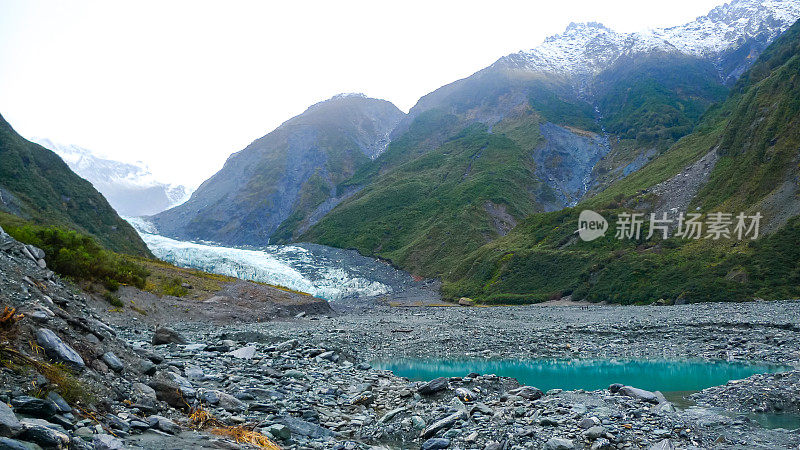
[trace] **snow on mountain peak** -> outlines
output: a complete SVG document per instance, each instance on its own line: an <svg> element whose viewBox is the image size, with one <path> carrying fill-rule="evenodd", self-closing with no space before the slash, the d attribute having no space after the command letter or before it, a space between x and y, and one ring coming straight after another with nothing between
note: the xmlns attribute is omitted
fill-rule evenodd
<svg viewBox="0 0 800 450"><path fill-rule="evenodd" d="M92 183L97 190L101 192L118 212L127 215L141 215L152 214L187 201L192 191L184 186L160 181L144 163L127 163L114 160L87 149L78 146L61 144L46 138L32 138L31 140L59 155L75 173Z"/></svg>
<svg viewBox="0 0 800 450"><path fill-rule="evenodd" d="M653 51L678 52L694 56L716 58L724 52L751 39L758 38L769 43L800 18L800 0L735 0L712 9L708 14L683 25L631 33L619 33L597 22L570 23L563 33L546 38L542 44L528 51L521 51L502 58L494 64L501 67L582 76L595 74L606 68L621 56Z"/></svg>

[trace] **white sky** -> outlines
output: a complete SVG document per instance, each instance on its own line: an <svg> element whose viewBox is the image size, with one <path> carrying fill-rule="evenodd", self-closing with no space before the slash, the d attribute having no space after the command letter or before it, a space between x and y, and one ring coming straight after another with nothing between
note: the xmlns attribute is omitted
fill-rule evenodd
<svg viewBox="0 0 800 450"><path fill-rule="evenodd" d="M483 68L503 55L537 46L547 36L562 32L569 22L598 21L620 32L683 24L721 4L722 0L678 0L651 2L642 0L476 1L277 1L80 1L0 0L0 113L25 137L47 137L62 143L79 145L122 161L144 161L165 181L196 185L217 171L229 154L239 150L314 103L342 92L359 92L391 101L406 112L422 95Z"/></svg>

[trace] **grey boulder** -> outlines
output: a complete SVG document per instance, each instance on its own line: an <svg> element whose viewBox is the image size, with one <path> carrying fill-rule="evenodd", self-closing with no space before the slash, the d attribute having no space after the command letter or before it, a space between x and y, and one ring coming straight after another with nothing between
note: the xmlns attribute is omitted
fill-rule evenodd
<svg viewBox="0 0 800 450"><path fill-rule="evenodd" d="M65 343L51 330L44 328L37 329L36 337L38 345L44 349L48 357L57 361L62 362L71 367L80 370L85 367L85 363L81 356L71 347Z"/></svg>
<svg viewBox="0 0 800 450"><path fill-rule="evenodd" d="M152 340L152 345L163 345L172 343L179 344L187 344L186 339L182 335L175 331L169 328L165 327L160 327L155 330Z"/></svg>

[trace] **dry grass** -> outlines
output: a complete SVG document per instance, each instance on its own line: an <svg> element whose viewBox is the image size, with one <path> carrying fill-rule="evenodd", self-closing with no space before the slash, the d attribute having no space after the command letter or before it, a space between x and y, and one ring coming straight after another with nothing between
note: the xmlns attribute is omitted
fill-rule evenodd
<svg viewBox="0 0 800 450"><path fill-rule="evenodd" d="M31 367L47 379L57 393L63 397L69 404L92 404L96 402L96 398L63 364L59 363L53 364L37 360L33 358L21 353L14 349L5 345L0 345L0 354L4 358L23 366ZM31 340L29 343L34 353L38 355L42 349Z"/></svg>
<svg viewBox="0 0 800 450"><path fill-rule="evenodd" d="M178 267L163 261L129 256L127 257L146 268L150 273L145 287L146 291L159 295L168 294L169 286L177 279L193 286L185 295L198 300L204 300L211 297L221 290L226 284L239 281L235 278L228 276L205 272L198 270ZM310 296L310 294L298 291L285 287L266 283L250 281L255 284L269 286L279 290L300 295Z"/></svg>
<svg viewBox="0 0 800 450"><path fill-rule="evenodd" d="M262 449L271 450L281 450L276 444L265 436L243 425L237 426L227 426L218 420L202 407L199 407L192 410L189 416L190 423L198 429L206 430L213 434L229 438L234 440L238 443L242 443L252 445Z"/></svg>
<svg viewBox="0 0 800 450"><path fill-rule="evenodd" d="M0 327L7 328L11 328L20 320L25 316L22 314L15 314L16 310L12 307L5 306L2 314L0 314Z"/></svg>

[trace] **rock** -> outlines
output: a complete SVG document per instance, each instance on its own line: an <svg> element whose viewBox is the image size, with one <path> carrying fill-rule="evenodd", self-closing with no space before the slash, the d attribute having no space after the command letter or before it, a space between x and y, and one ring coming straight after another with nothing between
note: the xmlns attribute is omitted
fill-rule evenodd
<svg viewBox="0 0 800 450"><path fill-rule="evenodd" d="M584 437L590 440L594 440L604 435L605 433L605 428L601 426L593 426L582 433Z"/></svg>
<svg viewBox="0 0 800 450"><path fill-rule="evenodd" d="M70 441L69 436L58 426L43 420L35 419L22 419L23 430L19 437L20 439L32 442L45 448L66 449Z"/></svg>
<svg viewBox="0 0 800 450"><path fill-rule="evenodd" d="M34 260L44 259L46 256L45 252L41 249L32 245L26 245L27 250L30 252L33 257Z"/></svg>
<svg viewBox="0 0 800 450"><path fill-rule="evenodd" d="M154 415L147 418L151 427L156 428L167 433L172 434L177 434L182 430L176 423L169 419L162 416Z"/></svg>
<svg viewBox="0 0 800 450"><path fill-rule="evenodd" d="M543 450L570 450L574 449L574 445L572 441L567 439L559 438L552 438L547 441L543 447Z"/></svg>
<svg viewBox="0 0 800 450"><path fill-rule="evenodd" d="M156 391L151 387L139 382L137 382L132 385L133 392L136 399L140 401L145 399L153 401L157 399Z"/></svg>
<svg viewBox="0 0 800 450"><path fill-rule="evenodd" d="M669 439L664 439L650 446L648 450L674 450L675 447Z"/></svg>
<svg viewBox="0 0 800 450"><path fill-rule="evenodd" d="M9 436L15 436L23 427L12 410L5 402L0 401L0 435Z"/></svg>
<svg viewBox="0 0 800 450"><path fill-rule="evenodd" d="M275 347L275 351L279 352L283 352L294 349L295 348L299 345L299 341L295 339L291 339L291 340L286 341L279 344Z"/></svg>
<svg viewBox="0 0 800 450"><path fill-rule="evenodd" d="M155 330L152 340L152 345L161 345L173 343L178 344L187 344L187 340L183 336L177 332L169 328L165 327L160 327Z"/></svg>
<svg viewBox="0 0 800 450"><path fill-rule="evenodd" d="M578 424L579 428L585 430L597 425L598 425L602 422L596 417L584 417Z"/></svg>
<svg viewBox="0 0 800 450"><path fill-rule="evenodd" d="M350 403L353 405L369 405L373 403L375 399L375 397L373 393L369 391L365 391L355 395L355 396L350 399Z"/></svg>
<svg viewBox="0 0 800 450"><path fill-rule="evenodd" d="M51 330L44 328L37 329L36 337L38 345L44 349L48 357L59 362L62 362L74 369L81 370L85 367L84 361L80 355L73 348L66 344Z"/></svg>
<svg viewBox="0 0 800 450"><path fill-rule="evenodd" d="M334 351L327 351L318 355L317 358L321 359L322 360L326 360L334 362L338 360L338 357Z"/></svg>
<svg viewBox="0 0 800 450"><path fill-rule="evenodd" d="M53 401L27 396L21 396L13 399L11 403L16 413L19 414L40 418L49 418L59 412L59 409Z"/></svg>
<svg viewBox="0 0 800 450"><path fill-rule="evenodd" d="M447 377L439 377L421 386L417 391L420 395L432 395L448 388L449 378Z"/></svg>
<svg viewBox="0 0 800 450"><path fill-rule="evenodd" d="M214 390L210 390L208 391L204 391L201 395L201 399L205 402L209 404L216 405L220 399L219 395L220 391Z"/></svg>
<svg viewBox="0 0 800 450"><path fill-rule="evenodd" d="M182 376L174 372L168 372L167 375L170 378L179 386L181 393L184 397L190 398L194 398L196 395L196 390L191 382Z"/></svg>
<svg viewBox="0 0 800 450"><path fill-rule="evenodd" d="M291 439L291 432L288 427L282 424L273 424L268 427L264 430L270 434L277 439L286 440Z"/></svg>
<svg viewBox="0 0 800 450"><path fill-rule="evenodd" d="M187 379L191 381L195 381L202 380L204 376L204 372L202 368L197 366L191 365L183 369Z"/></svg>
<svg viewBox="0 0 800 450"><path fill-rule="evenodd" d="M179 385L172 379L165 374L159 373L151 381L148 386L153 389L156 394L157 399L163 401L176 408L181 409L186 407L185 401L180 393L181 391Z"/></svg>
<svg viewBox="0 0 800 450"><path fill-rule="evenodd" d="M382 416L379 420L380 423L386 423L390 421L398 414L402 412L407 410L409 408L404 406L404 407L397 408L389 411Z"/></svg>
<svg viewBox="0 0 800 450"><path fill-rule="evenodd" d="M610 450L614 448L609 440L605 438L598 438L592 445L590 449L591 450Z"/></svg>
<svg viewBox="0 0 800 450"><path fill-rule="evenodd" d="M204 351L208 346L209 345L201 343L198 343L194 344L188 344L184 346L183 347L184 350L192 352Z"/></svg>
<svg viewBox="0 0 800 450"><path fill-rule="evenodd" d="M463 388L457 388L455 391L456 396L463 402L468 403L475 401L477 398L477 394L469 389Z"/></svg>
<svg viewBox="0 0 800 450"><path fill-rule="evenodd" d="M536 400L542 397L543 395L542 391L532 386L524 386L517 389L512 390L508 393L519 396L528 400Z"/></svg>
<svg viewBox="0 0 800 450"><path fill-rule="evenodd" d="M106 434L98 434L93 437L92 442L93 446L95 450L121 450L125 448L123 442L113 436Z"/></svg>
<svg viewBox="0 0 800 450"><path fill-rule="evenodd" d="M37 445L26 442L19 441L14 439L4 437L0 437L0 449L5 450L39 450L42 448Z"/></svg>
<svg viewBox="0 0 800 450"><path fill-rule="evenodd" d="M284 416L278 420L289 429L291 433L308 437L314 439L318 439L330 437L334 435L332 431L315 424L290 416Z"/></svg>
<svg viewBox="0 0 800 450"><path fill-rule="evenodd" d="M450 446L450 440L445 438L432 438L423 442L421 449L426 450L445 449Z"/></svg>
<svg viewBox="0 0 800 450"><path fill-rule="evenodd" d="M427 427L421 432L420 436L423 438L429 438L433 436L441 430L451 428L456 421L467 418L466 412L462 411L459 411L444 418L434 423Z"/></svg>
<svg viewBox="0 0 800 450"><path fill-rule="evenodd" d="M306 374L298 370L294 369L290 369L283 373L282 375L285 377L297 379L306 379Z"/></svg>
<svg viewBox="0 0 800 450"><path fill-rule="evenodd" d="M506 443L505 441L501 442L491 441L484 446L484 450L504 450L506 447Z"/></svg>
<svg viewBox="0 0 800 450"><path fill-rule="evenodd" d="M241 359L252 359L256 352L256 346L246 346L231 352L225 354Z"/></svg>
<svg viewBox="0 0 800 450"><path fill-rule="evenodd" d="M615 384L611 384L608 389L611 393L616 393L625 385L618 383L613 383Z"/></svg>
<svg viewBox="0 0 800 450"><path fill-rule="evenodd" d="M622 395L653 403L659 403L659 398L655 393L641 389L629 386L624 386L619 389L617 393L620 395Z"/></svg>
<svg viewBox="0 0 800 450"><path fill-rule="evenodd" d="M136 362L135 365L136 370L140 373L151 376L155 374L156 370L156 365L148 359L141 359Z"/></svg>
<svg viewBox="0 0 800 450"><path fill-rule="evenodd" d="M46 398L54 403L57 407L60 412L65 413L69 413L73 410L66 401L57 393L53 391L51 391L47 394Z"/></svg>
<svg viewBox="0 0 800 450"><path fill-rule="evenodd" d="M130 424L126 421L115 415L109 414L107 416L108 424L111 428L119 430L126 432L130 430Z"/></svg>
<svg viewBox="0 0 800 450"><path fill-rule="evenodd" d="M223 392L219 392L218 395L219 399L218 404L219 407L224 409L229 412L236 413L242 412L246 410L247 406L245 403L229 394Z"/></svg>
<svg viewBox="0 0 800 450"><path fill-rule="evenodd" d="M462 306L475 306L476 302L472 298L463 297L459 299L458 304Z"/></svg>
<svg viewBox="0 0 800 450"><path fill-rule="evenodd" d="M106 365L111 369L116 372L120 372L124 369L124 365L120 359L112 352L105 352L101 358Z"/></svg>
<svg viewBox="0 0 800 450"><path fill-rule="evenodd" d="M559 421L553 418L549 417L544 417L539 419L539 424L543 426L551 426L556 427L560 425Z"/></svg>

